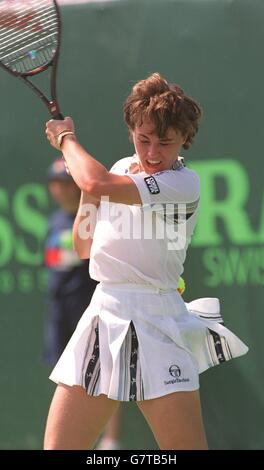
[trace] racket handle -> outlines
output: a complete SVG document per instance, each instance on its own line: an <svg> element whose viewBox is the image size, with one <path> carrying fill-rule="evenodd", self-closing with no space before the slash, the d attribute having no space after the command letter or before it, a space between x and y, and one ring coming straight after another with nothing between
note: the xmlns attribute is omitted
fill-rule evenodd
<svg viewBox="0 0 264 470"><path fill-rule="evenodd" d="M53 119L58 120L64 120L64 116L60 113L58 113L53 115L52 114Z"/></svg>
<svg viewBox="0 0 264 470"><path fill-rule="evenodd" d="M48 105L49 111L52 116L53 119L58 120L64 120L64 116L61 113L59 109L59 107L56 101L57 100L53 100L48 103Z"/></svg>

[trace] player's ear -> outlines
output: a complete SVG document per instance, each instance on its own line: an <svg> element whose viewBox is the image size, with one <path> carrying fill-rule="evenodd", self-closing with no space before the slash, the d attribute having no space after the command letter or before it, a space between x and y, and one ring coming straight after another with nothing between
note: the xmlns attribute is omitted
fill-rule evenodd
<svg viewBox="0 0 264 470"><path fill-rule="evenodd" d="M182 136L182 142L181 146L184 147L188 141L188 134L186 134Z"/></svg>

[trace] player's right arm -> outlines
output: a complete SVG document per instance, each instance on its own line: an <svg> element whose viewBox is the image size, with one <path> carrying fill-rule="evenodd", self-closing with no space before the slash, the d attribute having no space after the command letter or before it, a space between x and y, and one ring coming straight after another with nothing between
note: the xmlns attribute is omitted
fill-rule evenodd
<svg viewBox="0 0 264 470"><path fill-rule="evenodd" d="M82 190L79 207L74 223L73 228L73 245L76 252L81 259L86 259L90 258L90 252L93 240L93 236L96 223L97 215L97 210L100 204L96 201L89 195Z"/></svg>

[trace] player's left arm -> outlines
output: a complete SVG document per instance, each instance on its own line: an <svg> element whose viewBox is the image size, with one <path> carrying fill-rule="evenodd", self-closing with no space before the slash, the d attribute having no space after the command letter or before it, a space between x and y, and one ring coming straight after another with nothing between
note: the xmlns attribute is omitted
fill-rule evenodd
<svg viewBox="0 0 264 470"><path fill-rule="evenodd" d="M91 248L93 241L93 237L96 224L97 220L97 210L99 206L99 203L93 199L86 193L82 191L78 210L75 219L73 226L73 245L76 252L80 259L86 259L90 258L90 254Z"/></svg>

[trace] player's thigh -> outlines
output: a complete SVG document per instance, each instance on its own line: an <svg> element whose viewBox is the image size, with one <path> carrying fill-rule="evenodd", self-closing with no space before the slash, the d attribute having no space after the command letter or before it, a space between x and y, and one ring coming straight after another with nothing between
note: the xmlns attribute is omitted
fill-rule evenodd
<svg viewBox="0 0 264 470"><path fill-rule="evenodd" d="M104 395L96 397L89 396L83 388L79 386L69 386L61 384L57 387L50 407L45 434L44 448L61 450L72 449L86 449L91 448L113 413L120 403L109 399Z"/></svg>
<svg viewBox="0 0 264 470"><path fill-rule="evenodd" d="M207 444L202 420L199 391L192 391L188 392L178 392L163 396L155 399L138 402L138 405L144 415L150 426L160 448L163 449L207 449Z"/></svg>

